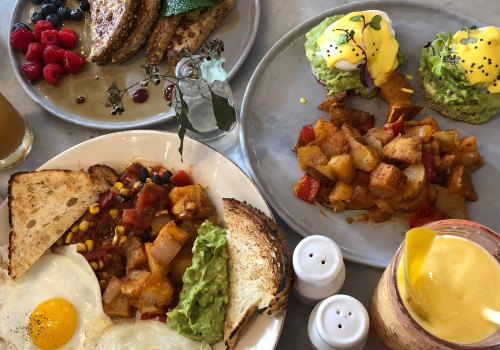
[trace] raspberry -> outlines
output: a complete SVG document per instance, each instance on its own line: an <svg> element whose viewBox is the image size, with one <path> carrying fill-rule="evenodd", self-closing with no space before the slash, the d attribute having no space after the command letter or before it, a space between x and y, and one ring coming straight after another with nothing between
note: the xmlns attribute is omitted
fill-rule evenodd
<svg viewBox="0 0 500 350"><path fill-rule="evenodd" d="M19 51L22 53L26 53L27 50L30 43L32 43L36 41L33 33L23 28L19 28L12 32L10 39L11 44Z"/></svg>
<svg viewBox="0 0 500 350"><path fill-rule="evenodd" d="M23 64L21 68L25 75L28 80L33 81L37 80L38 79L42 76L43 67L43 63L42 62L38 60L33 60L35 61L29 61Z"/></svg>
<svg viewBox="0 0 500 350"><path fill-rule="evenodd" d="M64 28L59 31L61 32L66 32L72 34L76 36L76 32L71 28Z"/></svg>
<svg viewBox="0 0 500 350"><path fill-rule="evenodd" d="M68 31L59 31L59 41L62 46L67 49L71 49L75 46L77 38L76 35Z"/></svg>
<svg viewBox="0 0 500 350"><path fill-rule="evenodd" d="M53 24L45 20L41 20L37 22L34 28L34 34L37 40L39 41L41 40L42 32L46 30L53 30L55 29Z"/></svg>
<svg viewBox="0 0 500 350"><path fill-rule="evenodd" d="M46 30L42 32L41 39L41 43L44 47L48 45L54 45L58 46L59 44L59 40L58 31L56 30Z"/></svg>
<svg viewBox="0 0 500 350"><path fill-rule="evenodd" d="M83 58L78 54L75 52L67 51L64 55L63 65L66 72L72 74L76 73L77 72L83 67L85 62Z"/></svg>
<svg viewBox="0 0 500 350"><path fill-rule="evenodd" d="M25 57L28 60L41 60L43 57L43 53L44 49L43 45L42 45L38 43L30 43Z"/></svg>
<svg viewBox="0 0 500 350"><path fill-rule="evenodd" d="M63 64L63 59L66 52L65 50L57 46L53 45L49 45L44 49L43 53L43 57L45 64L53 63Z"/></svg>
<svg viewBox="0 0 500 350"><path fill-rule="evenodd" d="M59 79L63 76L64 72L64 68L60 64L54 63L48 63L43 69L43 75L47 82L51 85L55 85Z"/></svg>

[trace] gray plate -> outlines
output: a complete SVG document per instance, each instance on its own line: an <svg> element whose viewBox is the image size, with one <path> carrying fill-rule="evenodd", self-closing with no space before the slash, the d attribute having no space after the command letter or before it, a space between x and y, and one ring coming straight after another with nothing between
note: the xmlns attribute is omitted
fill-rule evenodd
<svg viewBox="0 0 500 350"><path fill-rule="evenodd" d="M304 172L299 168L296 156L291 150L303 125L314 124L319 117L328 118L328 114L316 108L326 95L326 89L314 79L304 50L305 34L328 16L356 11L377 9L386 12L393 21L396 37L407 57L402 72L416 78L409 83L417 90L412 103L426 106L416 119L420 120L429 116L435 117L441 129L457 128L462 136L476 136L479 150L487 164L471 176L480 199L467 204L471 219L487 226L496 231L500 231L500 205L496 204L500 193L499 177L500 153L497 136L500 131L500 120L497 115L486 123L476 126L446 118L427 107L417 82L418 64L421 47L434 38L437 33L449 30L453 33L463 27L465 22L471 25L485 26L474 19L442 8L401 1L370 1L341 6L321 14L303 23L284 36L265 56L252 76L243 101L241 113L242 123L240 134L247 165L254 180L260 188L268 201L285 221L302 236L320 234L332 238L341 248L346 258L360 263L381 267L387 266L408 228L406 221L400 218L381 224L356 223L357 215L363 211L350 211L335 213L317 204L311 205L295 197L293 193L293 186ZM347 104L375 114L377 127L383 125L388 107L379 97L368 101L349 95ZM351 217L356 221L349 226L346 217ZM299 102L301 97L307 98L306 105Z"/></svg>
<svg viewBox="0 0 500 350"><path fill-rule="evenodd" d="M224 56L226 60L225 67L228 72L228 80L232 79L243 63L251 49L258 29L260 16L260 5L259 0L236 0L232 11L222 22L220 27L214 30L207 40L217 38L223 40L225 44ZM140 128L155 125L173 119L174 113L170 110L163 114L149 115L133 120L124 116L115 116L109 119L109 110L103 110L103 119L91 119L68 111L56 105L49 100L37 89L32 86L20 69L25 60L23 55L8 44L10 60L17 78L23 88L30 97L43 108L52 114L65 120L76 124L96 129L111 130ZM39 10L42 5L34 5L28 0L19 0L14 8L11 19L11 26L17 22L27 22L33 9ZM145 47L124 65L138 66L144 62ZM164 59L158 67L162 68L166 64Z"/></svg>

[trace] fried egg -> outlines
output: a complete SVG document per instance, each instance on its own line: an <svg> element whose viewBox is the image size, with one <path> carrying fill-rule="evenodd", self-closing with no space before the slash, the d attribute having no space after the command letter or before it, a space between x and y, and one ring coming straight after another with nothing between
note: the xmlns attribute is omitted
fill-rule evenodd
<svg viewBox="0 0 500 350"><path fill-rule="evenodd" d="M6 277L2 282L0 296L0 334L7 343L18 349L40 349L44 350L61 349L81 349L85 340L86 330L92 322L100 318L109 319L103 312L100 287L93 271L83 256L76 252L76 245L58 248L56 253L46 253L20 278L15 282Z"/></svg>
<svg viewBox="0 0 500 350"><path fill-rule="evenodd" d="M337 68L346 71L358 70L368 59L368 70L374 82L375 86L379 87L386 81L388 76L398 67L397 54L399 45L395 38L395 32L392 26L392 21L386 13L378 10L369 10L371 11L355 12L349 13L339 20L328 26L324 32L317 40L321 53L330 69ZM375 16L379 14L382 18L379 31L369 26L365 28L361 38L361 33L363 29L363 20L351 21L351 18L358 15L363 15L367 24ZM354 30L354 39L357 45L350 41L341 45L336 45L340 35L346 35L345 29L348 33ZM363 51L360 47L366 52L366 58Z"/></svg>

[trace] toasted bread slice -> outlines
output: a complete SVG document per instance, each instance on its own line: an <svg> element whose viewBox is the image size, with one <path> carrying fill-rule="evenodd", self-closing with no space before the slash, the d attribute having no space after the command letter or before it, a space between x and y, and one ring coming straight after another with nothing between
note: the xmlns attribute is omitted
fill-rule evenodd
<svg viewBox="0 0 500 350"><path fill-rule="evenodd" d="M91 36L92 42L90 55L86 61L103 64L110 59L113 53L120 49L134 26L136 14L140 0L94 0L90 2L91 24Z"/></svg>
<svg viewBox="0 0 500 350"><path fill-rule="evenodd" d="M229 258L229 303L225 320L224 340L227 350L233 349L236 344L239 333L245 324L256 311L262 314L273 315L284 309L287 304L287 296L293 284L293 271L291 250L283 234L276 223L260 211L244 202L233 199L223 198L225 219L229 233L227 244Z"/></svg>
<svg viewBox="0 0 500 350"><path fill-rule="evenodd" d="M121 48L113 54L112 59L113 63L121 64L125 62L135 55L140 48L146 41L147 37L151 32L151 30L157 19L160 6L160 0L141 0L141 2L133 30Z"/></svg>
<svg viewBox="0 0 500 350"><path fill-rule="evenodd" d="M167 48L168 64L174 66L181 60L179 54L182 49L189 47L193 55L214 29L218 27L223 19L230 13L233 8L233 0L222 0L218 5L204 8L199 12L199 17L194 19L187 13L178 25L176 32ZM198 9L191 11L200 11Z"/></svg>
<svg viewBox="0 0 500 350"><path fill-rule="evenodd" d="M146 60L147 64L157 64L161 61L168 46L172 38L175 33L180 22L184 15L184 14L176 14L163 19L159 19L156 24L151 35L150 36L147 43Z"/></svg>
<svg viewBox="0 0 500 350"><path fill-rule="evenodd" d="M9 276L15 280L22 276L40 257L47 249L59 239L72 224L84 214L91 204L97 202L100 194L105 191L116 182L118 177L115 171L106 165L96 165L91 167L87 171L49 170L13 174L9 181L8 197L9 215L11 230L9 238Z"/></svg>

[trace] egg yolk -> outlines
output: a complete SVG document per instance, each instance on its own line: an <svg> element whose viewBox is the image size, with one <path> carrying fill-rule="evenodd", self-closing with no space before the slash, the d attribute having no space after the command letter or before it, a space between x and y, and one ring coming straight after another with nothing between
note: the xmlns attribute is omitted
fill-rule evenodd
<svg viewBox="0 0 500 350"><path fill-rule="evenodd" d="M489 27L483 30L473 30L469 31L469 36L477 39L476 43L471 43L464 45L459 43L461 39L467 38L467 31L458 31L454 36L454 44L456 48L454 52L460 57L459 64L465 70L467 78L471 85L479 83L488 84L487 88L490 93L500 93L500 30L495 27Z"/></svg>
<svg viewBox="0 0 500 350"><path fill-rule="evenodd" d="M55 298L46 301L37 306L31 315L29 321L29 325L28 329L31 339L35 345L41 349L46 350L56 349L61 347L67 343L72 337L75 332L77 324L77 313L74 307L66 300L59 298Z"/></svg>
<svg viewBox="0 0 500 350"><path fill-rule="evenodd" d="M354 64L366 59L368 63L368 70L374 82L375 86L379 87L386 81L388 77L398 66L397 55L399 45L395 38L390 32L388 22L383 17L380 23L381 27L378 31L370 26L365 28L361 37L364 24L362 19L355 22L349 19L355 16L363 15L367 24L377 14L368 12L354 12L345 16L333 25L329 27L317 40L323 54L327 59L327 64L330 69L334 68L336 63L343 60L346 60ZM345 30L350 33L352 29L355 32L353 36L355 43L352 40L339 46L336 43L340 35L346 34Z"/></svg>

